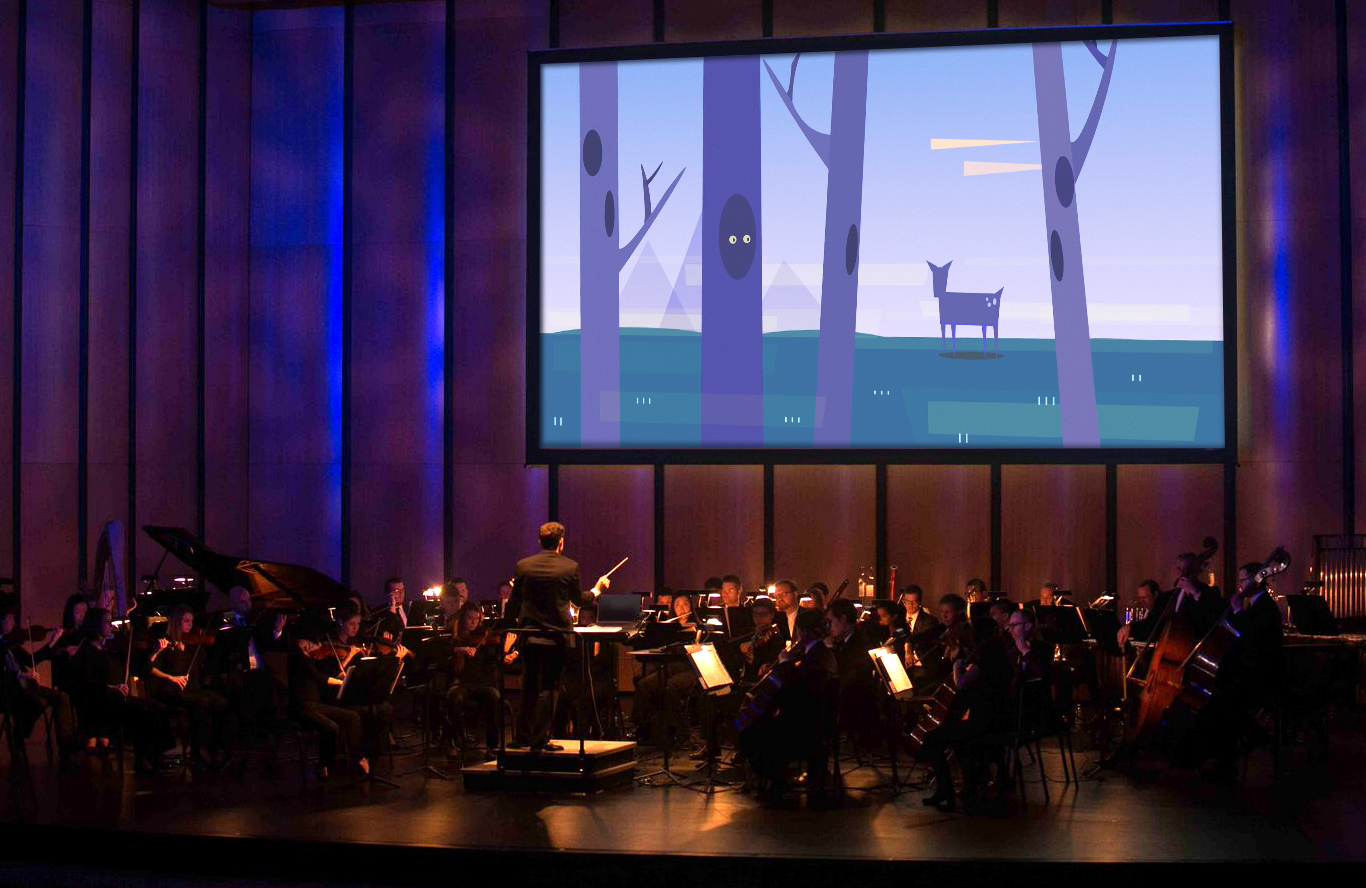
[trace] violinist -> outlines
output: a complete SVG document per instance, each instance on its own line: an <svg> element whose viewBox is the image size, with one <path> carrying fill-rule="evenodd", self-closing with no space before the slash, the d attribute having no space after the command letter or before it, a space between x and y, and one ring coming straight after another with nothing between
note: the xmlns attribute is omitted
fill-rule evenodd
<svg viewBox="0 0 1366 888"><path fill-rule="evenodd" d="M23 645L28 639L28 633L16 628L16 616L11 610L0 611L0 679L5 685L0 691L10 706L19 736L26 739L44 712L51 712L61 763L65 766L75 749L75 715L69 696L61 690L43 685L35 669L34 656Z"/></svg>
<svg viewBox="0 0 1366 888"><path fill-rule="evenodd" d="M459 759L464 755L462 747L475 745L466 729L469 714L476 714L483 721L485 732L484 750L486 759L492 757L499 744L499 708L502 702L497 686L497 668L501 650L497 636L484 625L482 609L478 603L467 601L461 609L452 641L451 677L446 694L446 711L451 730L449 757Z"/></svg>
<svg viewBox="0 0 1366 888"><path fill-rule="evenodd" d="M81 627L85 640L72 658L73 689L72 700L79 715L82 729L90 735L89 747L107 748L114 733L122 725L133 741L136 772L146 773L165 769L164 753L175 744L166 708L152 699L131 695L122 657L112 656L106 646L114 634L110 612L101 608L88 608Z"/></svg>
<svg viewBox="0 0 1366 888"><path fill-rule="evenodd" d="M463 579L457 578L442 586L439 601L439 612L437 616L437 625L443 628L454 629L458 623L460 610L468 600L467 588Z"/></svg>
<svg viewBox="0 0 1366 888"><path fill-rule="evenodd" d="M35 664L51 660L52 685L70 695L73 682L71 667L72 658L86 640L81 628L89 605L84 595L79 593L69 596L64 606L61 628L52 632L44 646L34 653Z"/></svg>
<svg viewBox="0 0 1366 888"><path fill-rule="evenodd" d="M206 637L193 635L195 617L190 608L182 604L174 607L169 614L166 637L157 641L158 648L150 656L148 685L152 698L166 706L168 710L185 712L190 725L190 754L192 763L208 766L220 765L231 748L236 723L225 696L201 686L198 668Z"/></svg>
<svg viewBox="0 0 1366 888"><path fill-rule="evenodd" d="M774 584L773 589L774 602L777 609L776 621L779 628L780 636L785 644L790 643L797 635L797 618L801 610L799 597L795 584L789 580L779 580Z"/></svg>
<svg viewBox="0 0 1366 888"><path fill-rule="evenodd" d="M904 638L908 633L904 610L899 603L891 601L878 601L875 608L876 624L876 634L875 639L879 644L893 637Z"/></svg>
<svg viewBox="0 0 1366 888"><path fill-rule="evenodd" d="M362 748L362 717L358 711L339 705L335 702L342 683L334 650L330 645L319 643L312 633L302 631L288 652L288 681L291 716L314 727L319 731L318 777L327 780L336 766L338 739L344 737L347 749L362 773L369 773L369 763Z"/></svg>
<svg viewBox="0 0 1366 888"><path fill-rule="evenodd" d="M753 602L752 609L754 629L750 639L741 643L739 647L744 663L741 681L750 685L758 681L766 670L774 663L784 647L784 643L775 621L776 609L773 601L765 597L760 597Z"/></svg>

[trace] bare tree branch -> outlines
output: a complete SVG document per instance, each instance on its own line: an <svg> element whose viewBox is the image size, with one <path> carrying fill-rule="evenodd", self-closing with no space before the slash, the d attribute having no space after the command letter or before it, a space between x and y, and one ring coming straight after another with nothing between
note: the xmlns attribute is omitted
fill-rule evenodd
<svg viewBox="0 0 1366 888"><path fill-rule="evenodd" d="M662 166L662 160L654 172L647 177L644 170L643 165L641 165L642 185L644 197L645 217L649 217L651 210L651 202L649 186L659 171Z"/></svg>
<svg viewBox="0 0 1366 888"><path fill-rule="evenodd" d="M1083 43L1103 69L1106 63L1106 56L1099 52L1096 41L1092 40L1087 40Z"/></svg>
<svg viewBox="0 0 1366 888"><path fill-rule="evenodd" d="M1117 40L1112 40L1108 54L1105 58L1102 77L1098 86L1088 117L1077 139L1072 142L1072 157L1074 181L1079 178L1092 142L1102 111L1112 74L1117 45Z"/></svg>
<svg viewBox="0 0 1366 888"><path fill-rule="evenodd" d="M795 83L795 75L800 55L798 52L794 57L791 65L789 82L787 92L789 98L793 98Z"/></svg>
<svg viewBox="0 0 1366 888"><path fill-rule="evenodd" d="M628 243L618 251L618 271L623 268L661 211L685 172L686 168L683 168L671 183L661 198L660 202L651 212L647 214L641 227Z"/></svg>
<svg viewBox="0 0 1366 888"><path fill-rule="evenodd" d="M764 66L776 90L801 131L811 145L822 162L829 168L829 134L820 132L809 126L802 118L793 103L790 91L784 91L768 62L764 61ZM793 68L793 75L795 76L796 59L794 57Z"/></svg>

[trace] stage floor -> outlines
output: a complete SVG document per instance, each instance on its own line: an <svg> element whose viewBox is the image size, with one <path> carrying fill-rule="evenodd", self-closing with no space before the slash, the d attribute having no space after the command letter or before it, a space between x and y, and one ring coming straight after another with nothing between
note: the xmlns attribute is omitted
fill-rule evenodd
<svg viewBox="0 0 1366 888"><path fill-rule="evenodd" d="M650 788L634 784L591 796L463 791L456 771L450 783L414 775L399 778L400 789L302 781L297 764L280 764L272 775L263 762L252 761L242 774L199 776L177 771L147 779L100 760L87 760L66 774L48 766L42 750L32 748L31 780L24 780L4 763L4 819L11 822L10 835L41 835L34 827L53 826L115 830L136 843L167 834L308 843L333 842L406 847L523 851L571 851L741 859L1007 862L1345 861L1366 859L1366 779L1360 766L1366 747L1359 725L1337 725L1327 755L1316 743L1288 748L1283 776L1273 782L1270 753L1255 755L1243 784L1233 788L1211 786L1189 772L1171 771L1144 781L1110 771L1065 787L1056 749L1046 752L1052 800L1045 804L1039 784L1028 786L1028 803L974 815L944 814L921 805L922 790L909 789L895 799L885 792L858 792L886 776L865 768L849 775L847 798L833 806L817 806L802 797L776 807L735 791L708 796L682 788ZM398 756L393 770L401 772L421 763L411 756ZM645 756L637 773L655 769L658 759ZM1084 773L1092 755L1077 757ZM685 756L680 770L693 770Z"/></svg>

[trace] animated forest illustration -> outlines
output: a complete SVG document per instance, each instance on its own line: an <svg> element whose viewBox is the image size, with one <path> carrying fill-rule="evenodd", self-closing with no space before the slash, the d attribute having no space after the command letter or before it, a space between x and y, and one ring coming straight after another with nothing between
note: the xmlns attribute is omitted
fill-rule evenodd
<svg viewBox="0 0 1366 888"><path fill-rule="evenodd" d="M545 65L541 85L541 445L551 448L814 448L1218 447L1223 445L1223 276L1218 38L1171 38Z"/></svg>

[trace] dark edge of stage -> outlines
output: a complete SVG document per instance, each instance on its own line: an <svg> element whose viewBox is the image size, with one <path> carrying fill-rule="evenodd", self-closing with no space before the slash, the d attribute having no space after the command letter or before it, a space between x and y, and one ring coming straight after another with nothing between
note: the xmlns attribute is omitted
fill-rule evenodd
<svg viewBox="0 0 1366 888"><path fill-rule="evenodd" d="M1245 861L1178 863L865 859L756 856L738 856L584 852L565 849L541 850L354 843L124 831L96 828L12 823L4 825L5 853L0 863L0 885L127 885L131 878L161 876L174 884L259 885L299 882L338 885L448 886L478 878L529 887L579 885L667 888L744 880L759 886L789 879L804 885L906 886L908 879L926 879L955 888L976 885L1004 886L1021 879L1122 888L1128 885L1173 885L1244 877L1256 872L1262 879L1312 866L1314 878L1360 874L1361 865L1327 862L1313 864ZM1010 830L1012 822L1005 818L1001 828Z"/></svg>

